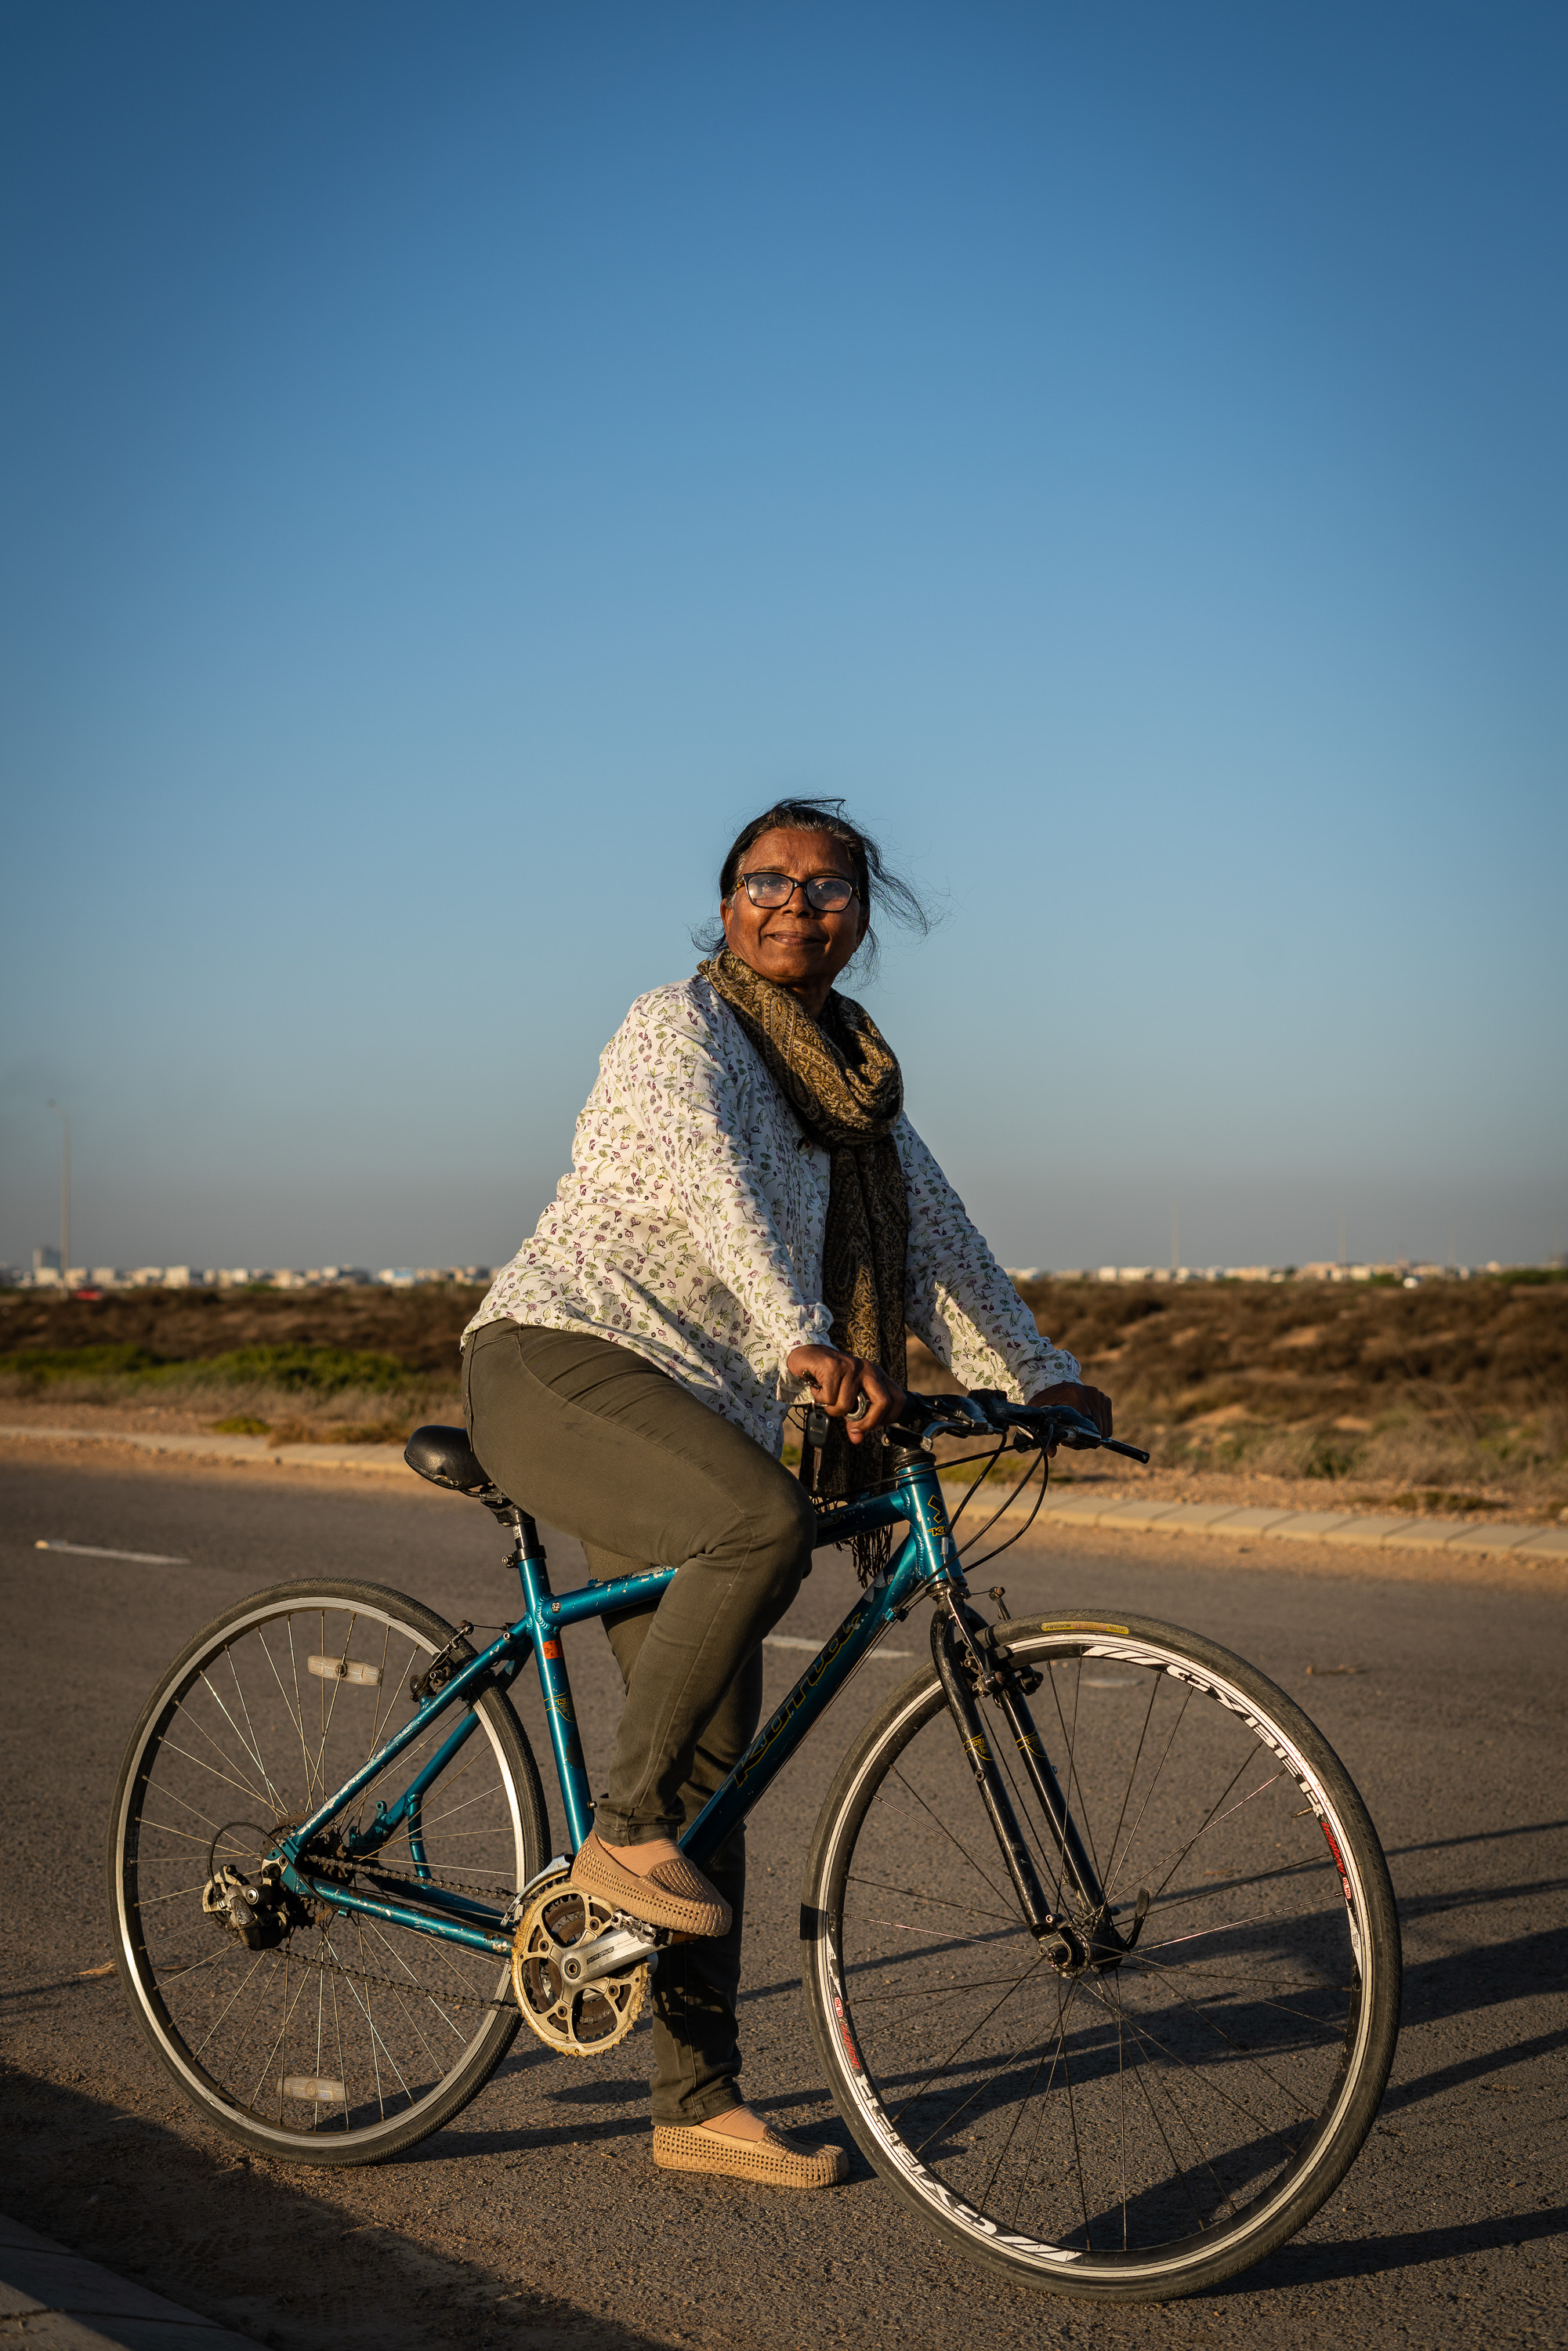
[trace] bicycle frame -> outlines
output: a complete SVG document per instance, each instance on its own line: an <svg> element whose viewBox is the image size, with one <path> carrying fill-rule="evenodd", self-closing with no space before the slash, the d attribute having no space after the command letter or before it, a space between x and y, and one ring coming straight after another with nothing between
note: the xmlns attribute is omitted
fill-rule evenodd
<svg viewBox="0 0 1568 2351"><path fill-rule="evenodd" d="M593 1810L560 1634L566 1627L658 1596L676 1572L664 1567L552 1595L544 1552L532 1520L522 1514L515 1563L522 1583L524 1613L488 1646L455 1668L405 1724L306 1821L278 1843L284 1882L294 1892L342 1912L356 1912L502 1957L509 1955L515 1900L505 1912L430 1884L413 1897L380 1899L338 1884L308 1865L308 1849L381 1773L444 1714L491 1683L507 1688L533 1655L573 1849L591 1829ZM906 1463L888 1489L834 1508L819 1517L819 1539L838 1541L904 1521L909 1530L890 1565L869 1585L680 1839L683 1850L701 1867L748 1814L884 1631L924 1594L947 1593L962 1605L964 1584L935 1464L925 1458ZM381 1801L371 1823L343 1837L341 1850L373 1878L375 1854L404 1826L417 1878L431 1877L421 1834L423 1797L478 1726L470 1711L390 1805ZM1001 1818L988 1802L1030 1923L1038 1931L1052 1920L1030 1869L1022 1883L1009 1847L1018 1848L1017 1830L988 1750L965 1738L971 1765L1000 1794ZM1044 1759L1031 1727L1020 1751L1033 1779ZM1071 1872L1094 1904L1099 1887L1083 1887L1077 1863L1079 1849L1068 1856Z"/></svg>

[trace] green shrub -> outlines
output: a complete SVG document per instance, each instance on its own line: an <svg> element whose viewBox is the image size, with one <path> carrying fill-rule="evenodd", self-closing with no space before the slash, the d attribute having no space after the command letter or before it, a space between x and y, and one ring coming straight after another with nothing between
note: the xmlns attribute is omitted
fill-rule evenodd
<svg viewBox="0 0 1568 2351"><path fill-rule="evenodd" d="M0 1354L0 1371L34 1388L66 1380L113 1379L132 1386L267 1385L292 1395L329 1395L350 1387L376 1393L392 1392L429 1381L388 1353L306 1343L246 1346L209 1357L171 1363L135 1343L55 1350L21 1348Z"/></svg>
<svg viewBox="0 0 1568 2351"><path fill-rule="evenodd" d="M0 1354L0 1374L9 1374L36 1387L67 1378L128 1377L145 1379L169 1368L161 1357L139 1344L127 1343L90 1345L69 1349L18 1349Z"/></svg>
<svg viewBox="0 0 1568 2351"><path fill-rule="evenodd" d="M305 1343L287 1345L252 1345L177 1366L183 1381L235 1385L264 1383L293 1394L329 1395L351 1386L383 1393L413 1384L419 1377L391 1354Z"/></svg>

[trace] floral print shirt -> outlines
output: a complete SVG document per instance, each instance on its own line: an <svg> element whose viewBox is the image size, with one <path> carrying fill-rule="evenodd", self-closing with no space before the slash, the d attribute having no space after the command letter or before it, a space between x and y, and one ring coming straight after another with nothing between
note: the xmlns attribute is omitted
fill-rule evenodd
<svg viewBox="0 0 1568 2351"><path fill-rule="evenodd" d="M464 1336L497 1319L605 1337L651 1361L777 1457L789 1405L810 1393L784 1369L794 1347L831 1342L821 1273L830 1179L829 1154L810 1144L731 1010L706 979L695 977L640 997L601 1055L599 1077L577 1124L571 1165L532 1236L498 1276ZM894 1132L909 1193L905 1322L966 1388L994 1386L1021 1403L1049 1384L1080 1378L1076 1359L1040 1336L1031 1315L907 1118Z"/></svg>

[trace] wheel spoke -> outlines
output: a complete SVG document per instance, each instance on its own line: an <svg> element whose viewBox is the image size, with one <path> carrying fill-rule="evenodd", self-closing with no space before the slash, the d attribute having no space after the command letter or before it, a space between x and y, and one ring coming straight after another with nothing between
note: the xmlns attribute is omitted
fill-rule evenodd
<svg viewBox="0 0 1568 2351"><path fill-rule="evenodd" d="M128 1919L123 1951L147 1991L155 2032L199 2103L226 2129L261 2131L266 2151L324 2161L329 2149L390 2153L434 2127L486 2079L516 2028L516 2014L496 1998L501 1958L446 1939L440 1913L414 1925L332 1907L334 1884L375 1890L379 1856L349 1860L330 1830L305 1858L305 1872L323 1891L308 1898L282 1895L260 1872L278 1836L332 1797L417 1711L398 1658L434 1655L451 1633L390 1593L384 1605L367 1605L362 1587L244 1614L213 1627L204 1647L150 1711L129 1800L121 1860ZM384 1886L395 1898L413 1877L502 1901L544 1863L542 1818L520 1733L499 1691L476 1700L468 1738L430 1787L421 1824L428 1867L414 1873L404 1827L386 1842ZM393 1802L465 1718L450 1708L354 1800L361 1818ZM206 1913L207 1868L234 1865L230 1894L248 1889L265 1948L247 1950L222 1907ZM356 1659L377 1669L373 1691L337 1669ZM277 1758L296 1758L280 1777Z"/></svg>
<svg viewBox="0 0 1568 2351"><path fill-rule="evenodd" d="M895 1769L893 1776L898 1779L907 1792L933 1822L955 1849L990 1889L999 1902L1005 1903L1006 1896L991 1877L979 1867L973 1855L950 1831L923 1797L914 1789L901 1772ZM1016 1907L1006 1915L1018 1916Z"/></svg>
<svg viewBox="0 0 1568 2351"><path fill-rule="evenodd" d="M1298 2196L1303 2219L1333 2185L1315 2117L1361 2135L1370 2105L1346 2124L1345 2066L1387 2065L1395 2013L1387 2009L1376 2056L1353 2029L1365 2006L1337 1874L1322 1855L1322 1771L1308 1785L1269 1708L1291 1703L1252 1676L1245 1706L1174 1648L1168 1674L1151 1633L1128 1635L1149 1687L1134 1705L1098 1704L1079 1653L1060 1662L1048 1635L1009 1634L1011 1656L1048 1674L1060 1740L1060 1781L1086 1853L1108 1878L1154 1889L1160 1937L1109 1952L1074 1920L1009 1965L1010 1917L969 1896L994 1841L988 1817L954 1746L939 1692L868 1730L841 1828L825 1813L821 1849L834 1874L826 1941L865 2075L850 2076L837 2056L841 2034L818 2003L819 2037L845 2098L859 2077L878 2089L860 2125L888 2148L884 2177L938 2225L1028 2278L1027 2247L1073 2257L1072 2279L1183 2274ZM1043 1883L1058 1875L1061 1854L1014 1757L999 1756ZM1344 1808L1331 1812L1333 1834L1371 1876L1382 1861ZM1216 1886L1186 1883L1194 1850L1218 1866Z"/></svg>

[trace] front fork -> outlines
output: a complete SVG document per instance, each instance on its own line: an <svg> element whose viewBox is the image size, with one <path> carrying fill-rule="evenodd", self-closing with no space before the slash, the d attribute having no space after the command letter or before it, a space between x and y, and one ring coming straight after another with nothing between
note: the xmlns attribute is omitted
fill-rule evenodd
<svg viewBox="0 0 1568 2351"><path fill-rule="evenodd" d="M1138 1938L1148 1900L1140 1895L1133 1928L1124 1937L1114 1925L1103 1889L1031 1719L1020 1670L1009 1657L997 1656L990 1627L951 1590L934 1612L931 1632L933 1657L944 1696L1027 1926L1053 1964L1068 1974L1114 1968ZM982 1693L994 1700L1061 1860L1061 1889L1071 1906L1066 1912L1054 1911L1043 1890L1028 1843L1020 1830L1009 1789L980 1720L977 1698Z"/></svg>

